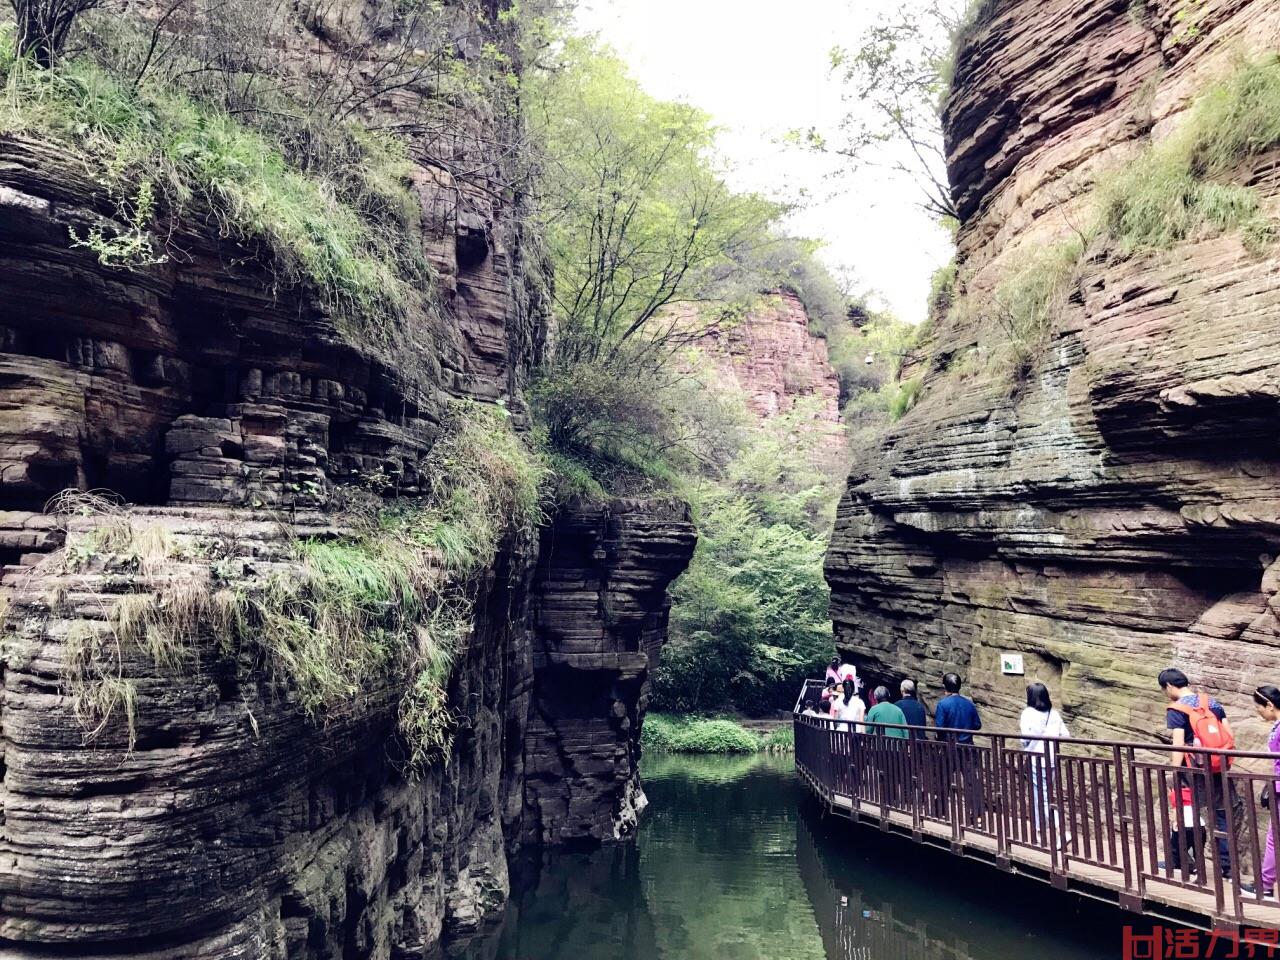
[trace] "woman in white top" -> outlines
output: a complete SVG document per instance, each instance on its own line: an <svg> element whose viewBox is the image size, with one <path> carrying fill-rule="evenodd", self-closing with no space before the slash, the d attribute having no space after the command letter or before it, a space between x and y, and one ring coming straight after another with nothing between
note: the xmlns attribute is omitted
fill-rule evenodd
<svg viewBox="0 0 1280 960"><path fill-rule="evenodd" d="M856 691L856 680L849 679L844 682L843 688L844 692L839 710L839 719L853 725L851 726L842 726L842 729L851 729L855 732L862 732L862 722L865 718L866 708L864 703Z"/></svg>
<svg viewBox="0 0 1280 960"><path fill-rule="evenodd" d="M1042 818L1047 821L1050 811L1049 796L1052 775L1056 761L1057 744L1044 738L1068 738L1070 734L1059 713L1053 709L1049 692L1045 685L1037 682L1027 685L1027 706L1022 712L1020 719L1021 744L1023 751L1032 755L1030 759L1032 786L1034 798L1033 808L1036 833L1042 832ZM1052 809L1055 833L1059 833L1060 824L1058 810ZM1070 839L1069 833L1066 838L1059 837L1059 846Z"/></svg>

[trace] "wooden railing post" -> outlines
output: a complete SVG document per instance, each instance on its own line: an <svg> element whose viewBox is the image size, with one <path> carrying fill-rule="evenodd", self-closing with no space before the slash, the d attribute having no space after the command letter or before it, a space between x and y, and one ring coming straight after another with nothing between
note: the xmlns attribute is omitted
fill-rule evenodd
<svg viewBox="0 0 1280 960"><path fill-rule="evenodd" d="M948 806L948 814L952 831L952 842L958 846L963 839L963 830L961 825L963 804L963 787L962 783L963 775L959 766L959 745L954 735L948 735L947 744L949 801Z"/></svg>
<svg viewBox="0 0 1280 960"><path fill-rule="evenodd" d="M909 777L909 785L911 793L912 834L919 839L922 829L923 815L922 810L923 794L925 790L922 773L922 753L918 744L918 737L916 731L911 730L907 743L907 750Z"/></svg>
<svg viewBox="0 0 1280 960"><path fill-rule="evenodd" d="M1132 828L1130 806L1126 801L1126 782L1131 778L1132 770L1127 777L1122 760L1120 745L1115 745L1112 749L1112 762L1115 779L1115 790L1118 807L1121 841L1121 855L1123 866L1125 892L1134 890L1133 852L1131 848L1132 838Z"/></svg>
<svg viewBox="0 0 1280 960"><path fill-rule="evenodd" d="M996 787L992 801L996 823L997 863L1003 870L1010 867L1009 847L1006 813L1007 808L1005 795L1008 786L1011 782L1007 777L1007 764L1003 741L1003 737L993 736L993 763Z"/></svg>

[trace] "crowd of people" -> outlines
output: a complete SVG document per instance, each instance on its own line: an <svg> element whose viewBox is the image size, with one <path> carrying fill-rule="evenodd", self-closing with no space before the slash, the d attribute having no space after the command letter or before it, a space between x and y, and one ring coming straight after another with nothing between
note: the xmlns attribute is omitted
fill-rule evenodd
<svg viewBox="0 0 1280 960"><path fill-rule="evenodd" d="M1235 738L1225 710L1216 698L1192 687L1184 671L1171 667L1161 671L1156 679L1165 699L1165 725L1172 747L1169 763L1180 771L1172 778L1169 862L1174 871L1190 870L1203 876L1207 819L1212 816L1217 868L1228 880L1233 874L1227 837L1227 806L1240 800L1223 788L1224 778L1216 776L1231 759L1222 755L1179 750L1187 746L1220 750L1235 749ZM862 734L904 738L929 737L927 712L912 679L902 679L895 702L887 685L877 685L866 700L856 666L833 657L820 694L807 695L798 709L805 715L836 720L835 728ZM1026 686L1026 705L1020 716L1020 747L1028 757L1034 828L1038 834L1052 822L1058 843L1070 843L1070 831L1063 831L1050 795L1058 742L1072 736L1044 683L1034 682ZM933 737L969 745L983 725L976 703L961 693L962 677L951 671L941 678L945 696L935 704ZM1266 749L1273 754L1273 779L1261 800L1266 809L1275 809L1274 793L1280 790L1280 686L1260 685L1252 694L1257 715L1271 726ZM1273 896L1276 888L1276 825L1274 816L1265 843L1259 880L1264 896ZM978 776L964 776L967 813L971 818L982 815L983 801ZM1253 894L1256 885L1243 883L1240 889Z"/></svg>

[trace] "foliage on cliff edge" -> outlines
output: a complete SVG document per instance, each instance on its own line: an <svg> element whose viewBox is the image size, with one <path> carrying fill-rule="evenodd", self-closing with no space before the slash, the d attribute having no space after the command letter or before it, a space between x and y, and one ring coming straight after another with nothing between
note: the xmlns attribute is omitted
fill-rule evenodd
<svg viewBox="0 0 1280 960"><path fill-rule="evenodd" d="M492 564L503 539L530 535L539 520L544 466L512 430L504 410L468 403L455 404L427 464L432 484L422 497L387 502L374 492L352 500L343 516L349 532L335 538L294 540L281 525L284 555L276 562L248 564L223 547L217 560L198 544L179 544L158 528L136 528L126 514L75 493L64 498L61 507L99 518L92 539L56 558L71 575L90 565L107 568L122 555L140 558L132 589L115 602L105 623L86 621L67 638L68 690L75 708L91 737L122 718L128 724L131 743L139 697L126 665L136 651L151 660L157 670L184 675L211 655L236 665L246 659L315 722L324 722L388 688L403 687L398 716L411 771L447 754L453 728L446 695L454 659L470 628L472 579Z"/></svg>

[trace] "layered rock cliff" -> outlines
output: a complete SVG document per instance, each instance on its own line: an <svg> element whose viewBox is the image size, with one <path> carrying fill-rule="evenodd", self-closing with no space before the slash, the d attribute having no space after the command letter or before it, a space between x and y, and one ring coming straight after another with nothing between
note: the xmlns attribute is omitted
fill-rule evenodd
<svg viewBox="0 0 1280 960"><path fill-rule="evenodd" d="M253 653L219 644L206 613L181 627L181 665L120 638L122 597L173 604L175 583L289 580L298 573L295 543L344 537L349 490L415 497L434 480L430 454L451 400L498 401L523 425L522 386L545 340L547 318L505 158L487 156L480 177L456 181L438 161L417 163L409 178L442 317L410 314L399 353L351 333L305 290L279 284L253 246L241 246L196 215L165 225L183 257L133 270L112 269L67 239L115 212L85 163L43 140L6 135L0 139L0 596L6 607L0 669L0 955L244 958L422 958L472 931L508 894L507 859L521 844L608 839L627 833L642 799L635 767L647 664L665 635L666 585L687 563L695 537L682 506L668 503L576 504L552 511L539 532L510 532L492 564L466 585L471 611L445 688L454 736L447 756L416 772L396 719L406 680L393 672L318 715ZM123 698L101 725L88 722L73 681L93 643L108 645ZM386 31L387 10L370 8L368 22L342 4L308 13L291 42L336 43L342 30ZM495 5L445 4L458 23L459 48L512 44ZM45 513L45 502L62 491L93 489L118 496L127 506ZM501 138L452 136L453 160L473 160ZM469 132L508 121L467 106L452 121ZM399 110L403 91L377 109Z"/></svg>
<svg viewBox="0 0 1280 960"><path fill-rule="evenodd" d="M830 423L839 423L839 385L828 356L826 340L811 333L807 311L799 297L789 291L783 290L764 295L763 302L739 319L712 328L696 343L720 369L727 380L742 391L752 412L762 419L791 411L798 402L809 401L814 407L814 418Z"/></svg>
<svg viewBox="0 0 1280 960"><path fill-rule="evenodd" d="M1130 253L1114 241L1086 235L1100 180L1179 128L1198 94L1280 40L1280 7L1265 0L1058 3L1053 0L1000 0L985 5L959 49L955 83L944 111L951 188L963 220L957 237L962 291L976 307L936 319L907 372L924 377L920 402L855 459L826 564L839 645L873 677L916 676L932 698L945 668L959 669L993 727L1009 727L1023 704L1023 683L1045 680L1077 734L1147 739L1163 726L1155 672L1172 663L1221 696L1244 728L1242 745L1260 744L1248 700L1251 689L1280 675L1280 622L1277 618L1280 481L1275 415L1280 397L1280 279L1275 248L1249 249L1239 231L1202 230L1162 251ZM1082 235L1089 241L1078 274L1064 287L1046 343L1020 381L993 361L1002 331L979 320L1001 282L1036 250ZM1226 179L1250 187L1269 216L1280 208L1279 151L1252 158ZM1002 677L1000 651L1023 653L1026 677Z"/></svg>

